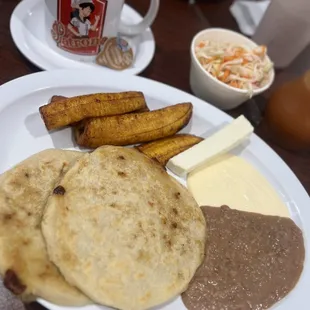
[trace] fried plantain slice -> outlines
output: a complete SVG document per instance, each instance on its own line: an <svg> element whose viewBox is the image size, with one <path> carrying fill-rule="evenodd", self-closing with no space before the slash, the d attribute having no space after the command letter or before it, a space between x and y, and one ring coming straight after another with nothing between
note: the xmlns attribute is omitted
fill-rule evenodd
<svg viewBox="0 0 310 310"><path fill-rule="evenodd" d="M55 99L50 103L39 108L40 113L45 125L48 130L56 129L75 123L84 119L94 117L115 115L127 113L146 108L146 104L144 96L142 92L129 91L131 92L111 93L102 93L78 96L55 101Z"/></svg>
<svg viewBox="0 0 310 310"><path fill-rule="evenodd" d="M154 141L134 147L150 158L154 159L158 162L163 166L165 166L169 160L173 157L195 145L203 140L203 138L194 135L186 134L178 134L173 136Z"/></svg>
<svg viewBox="0 0 310 310"><path fill-rule="evenodd" d="M106 117L93 118L82 122L74 128L74 134L78 145L85 147L94 148L104 145L128 145L152 141L173 135L187 125L191 118L193 107L191 103L181 103L161 109L142 113L135 113Z"/></svg>

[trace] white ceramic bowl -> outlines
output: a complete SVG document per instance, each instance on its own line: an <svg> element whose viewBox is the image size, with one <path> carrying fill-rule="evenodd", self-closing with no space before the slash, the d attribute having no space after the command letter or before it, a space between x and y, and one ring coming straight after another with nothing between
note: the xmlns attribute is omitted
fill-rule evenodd
<svg viewBox="0 0 310 310"><path fill-rule="evenodd" d="M206 101L223 110L229 110L238 106L250 98L249 91L232 87L220 81L207 72L202 66L195 55L195 46L202 40L212 40L216 41L229 42L246 45L252 48L257 46L256 43L244 36L236 32L220 28L210 28L197 33L191 42L191 58L190 81L190 85L193 92L196 96ZM274 81L274 68L272 70L268 84L261 88L254 90L252 96L258 95L268 89Z"/></svg>

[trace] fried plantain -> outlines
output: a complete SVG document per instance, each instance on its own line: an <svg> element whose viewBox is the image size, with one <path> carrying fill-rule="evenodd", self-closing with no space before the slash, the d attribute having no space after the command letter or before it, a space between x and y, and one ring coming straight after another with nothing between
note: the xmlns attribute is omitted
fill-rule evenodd
<svg viewBox="0 0 310 310"><path fill-rule="evenodd" d="M142 92L132 92L112 93L102 93L72 97L54 101L39 108L40 113L45 125L48 130L56 129L75 123L84 119L94 117L115 115L127 113L146 108L146 104L144 96Z"/></svg>
<svg viewBox="0 0 310 310"><path fill-rule="evenodd" d="M104 145L128 145L152 141L173 135L187 125L191 117L193 107L191 103L181 103L161 109L142 113L135 113L106 117L102 117L85 120L75 127L74 134L78 145L91 148L95 148Z"/></svg>
<svg viewBox="0 0 310 310"><path fill-rule="evenodd" d="M154 141L136 146L138 150L150 158L154 159L162 165L165 166L169 160L171 158L188 149L194 145L202 141L204 139L195 135L185 134L178 134L173 136Z"/></svg>
<svg viewBox="0 0 310 310"><path fill-rule="evenodd" d="M57 95L55 95L51 97L50 102L50 103L60 101L68 98L68 97Z"/></svg>
<svg viewBox="0 0 310 310"><path fill-rule="evenodd" d="M143 108L129 113L136 113L149 112L150 110L147 105Z"/></svg>
<svg viewBox="0 0 310 310"><path fill-rule="evenodd" d="M55 95L51 97L50 101L51 103L54 102L60 101L64 99L67 99L68 97L56 95ZM147 105L146 103L145 107L142 108L138 110L131 112L129 113L136 113L145 112L149 112L150 110Z"/></svg>

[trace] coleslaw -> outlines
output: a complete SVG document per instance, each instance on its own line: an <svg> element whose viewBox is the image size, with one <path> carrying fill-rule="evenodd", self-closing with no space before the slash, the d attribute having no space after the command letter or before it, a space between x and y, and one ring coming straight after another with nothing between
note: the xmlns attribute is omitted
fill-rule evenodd
<svg viewBox="0 0 310 310"><path fill-rule="evenodd" d="M238 45L226 42L218 42L207 40L199 42L195 49L195 53L198 60L205 70L220 81L228 85L236 88L248 90L251 96L254 89L260 88L266 85L269 81L271 71L273 67L273 63L269 59L267 55L267 50L266 46L258 46L254 48L250 48L244 45Z"/></svg>

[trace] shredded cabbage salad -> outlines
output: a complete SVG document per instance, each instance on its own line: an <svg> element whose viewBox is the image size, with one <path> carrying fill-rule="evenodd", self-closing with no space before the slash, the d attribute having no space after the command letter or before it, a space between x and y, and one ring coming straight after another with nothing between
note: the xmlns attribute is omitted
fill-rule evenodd
<svg viewBox="0 0 310 310"><path fill-rule="evenodd" d="M254 48L250 48L246 46L233 44L226 42L218 42L205 40L200 42L199 42L195 49L195 53L198 60L205 70L219 80L233 87L248 90L251 96L254 89L260 88L266 85L269 81L270 77L270 73L273 67L273 63L268 59L266 46L258 46Z"/></svg>

